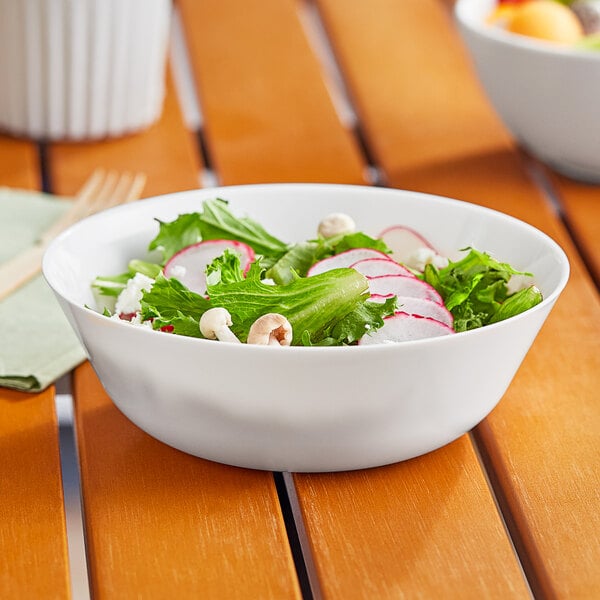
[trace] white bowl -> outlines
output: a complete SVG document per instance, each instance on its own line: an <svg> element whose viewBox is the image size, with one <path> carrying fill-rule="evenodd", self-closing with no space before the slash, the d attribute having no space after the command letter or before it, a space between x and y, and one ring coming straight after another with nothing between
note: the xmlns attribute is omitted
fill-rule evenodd
<svg viewBox="0 0 600 600"><path fill-rule="evenodd" d="M359 186L316 184L264 184L189 191L146 200L105 211L80 222L56 239L44 256L43 273L88 352L92 364L109 396L126 416L151 435L187 453L238 466L281 471L329 471L356 469L400 461L431 451L461 436L487 415L501 398L568 279L569 263L558 245L539 230L501 213L456 200L405 191ZM457 250L469 245L535 274L535 282L546 298L531 310L505 321L476 330L434 339L364 347L267 347L229 344L157 332L106 318L88 307L95 304L90 285L95 276L123 272L130 258L147 256L146 247L157 231L155 217L168 222L182 213L198 211L204 198L226 198L235 214L248 214L285 242L314 238L318 220L328 213L345 212L354 217L359 228L374 235L388 225L402 223L414 228L434 242L441 251L458 258Z"/></svg>
<svg viewBox="0 0 600 600"><path fill-rule="evenodd" d="M463 39L469 51L479 78L492 104L506 126L521 145L557 171L573 178L592 183L600 183L600 52L578 50L508 32L484 22L497 4L497 0L458 0L455 6L455 15Z"/></svg>

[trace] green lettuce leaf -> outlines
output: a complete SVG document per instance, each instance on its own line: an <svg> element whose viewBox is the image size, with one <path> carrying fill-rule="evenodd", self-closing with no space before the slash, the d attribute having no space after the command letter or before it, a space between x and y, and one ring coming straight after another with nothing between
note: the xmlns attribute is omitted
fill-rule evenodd
<svg viewBox="0 0 600 600"><path fill-rule="evenodd" d="M526 310L541 301L541 294L531 293L509 294L508 282L513 275L522 275L531 276L531 274L515 270L509 264L499 262L487 254L468 247L469 253L462 260L449 263L447 267L439 269L428 263L422 277L440 293L447 308L454 315L454 329L459 332L480 327Z"/></svg>
<svg viewBox="0 0 600 600"><path fill-rule="evenodd" d="M180 215L173 222L165 222L155 219L159 224L159 232L155 238L149 243L149 250L157 250L163 253L163 264L179 251L188 246L202 241L201 222L201 213L190 213Z"/></svg>
<svg viewBox="0 0 600 600"><path fill-rule="evenodd" d="M200 221L201 232L203 239L223 239L236 240L251 246L256 253L261 255L266 259L275 259L283 255L288 249L288 244L271 235L257 222L247 217L238 217L230 211L227 200L218 199L208 200L203 203L203 211Z"/></svg>
<svg viewBox="0 0 600 600"><path fill-rule="evenodd" d="M391 252L389 248L382 239L372 237L362 232L351 233L320 240L320 244L322 248L322 258L331 254L339 254L348 250L359 248L368 248L380 251L385 254L389 254Z"/></svg>
<svg viewBox="0 0 600 600"><path fill-rule="evenodd" d="M129 261L127 272L113 276L97 276L92 283L92 287L100 294L104 296L114 297L118 297L126 286L128 281L132 278L139 272L151 278L156 278L162 269L160 265L136 259Z"/></svg>
<svg viewBox="0 0 600 600"><path fill-rule="evenodd" d="M211 303L204 297L191 291L175 278L166 278L161 274L156 279L151 289L143 293L141 301L141 314L142 320L152 320L153 328L158 329L166 328L178 334L194 337L202 337L199 330L199 321L202 314L211 307Z"/></svg>
<svg viewBox="0 0 600 600"><path fill-rule="evenodd" d="M390 251L386 244L380 239L373 238L361 232L349 233L329 238L321 238L298 243L294 245L281 257L271 267L267 273L267 277L273 279L276 283L283 284L288 283L294 279L294 273L304 277L312 265L325 258L356 248L369 248L377 250L383 253L389 253Z"/></svg>
<svg viewBox="0 0 600 600"><path fill-rule="evenodd" d="M204 240L226 239L239 241L252 247L256 254L262 255L264 263L272 264L288 250L288 245L270 234L259 224L250 218L236 216L230 211L227 201L218 198L204 201L202 207L202 212L187 213L179 215L174 221L164 222L157 219L159 226L159 231L157 235L149 244L149 250L157 250L162 252L164 264L175 254L186 247Z"/></svg>
<svg viewBox="0 0 600 600"><path fill-rule="evenodd" d="M244 280L244 274L242 268L239 254L229 249L225 249L222 255L214 259L212 263L207 267L206 271L207 279L209 276L213 284L220 283L225 284L239 282Z"/></svg>
<svg viewBox="0 0 600 600"><path fill-rule="evenodd" d="M207 276L207 291L212 305L226 308L231 314L233 323L232 330L245 343L250 327L255 320L264 314L274 312L284 315L293 327L293 345L301 344L305 334L315 344L328 337L336 337L333 333L335 327L345 318L362 305L369 296L367 279L363 275L352 269L337 269L309 278L297 278L287 285L267 285L261 279L263 268L253 262L244 280L226 284L218 268L214 270ZM355 330L348 327L337 335L338 343L352 343L350 333ZM377 316L365 311L365 315L374 321L372 326L377 327ZM364 322L361 331L365 330Z"/></svg>
<svg viewBox="0 0 600 600"><path fill-rule="evenodd" d="M489 321L489 323L495 323L521 313L538 304L543 300L542 293L537 287L532 285L526 288L521 289L507 298L500 306L496 312Z"/></svg>
<svg viewBox="0 0 600 600"><path fill-rule="evenodd" d="M272 279L278 284L287 284L294 280L297 275L305 276L312 265L319 260L319 243L308 241L296 244L290 248L287 252L276 261L266 273L266 277Z"/></svg>

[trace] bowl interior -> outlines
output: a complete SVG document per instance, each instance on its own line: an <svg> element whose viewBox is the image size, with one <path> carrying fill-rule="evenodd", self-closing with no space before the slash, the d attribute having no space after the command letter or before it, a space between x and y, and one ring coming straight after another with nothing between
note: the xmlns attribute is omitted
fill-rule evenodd
<svg viewBox="0 0 600 600"><path fill-rule="evenodd" d="M227 200L236 214L249 216L260 223L273 235L290 242L314 238L319 219L332 212L345 212L353 217L359 229L374 236L390 225L401 224L414 228L427 238L441 253L455 259L463 255L460 250L471 245L519 269L534 273L535 281L546 299L559 292L566 280L568 268L564 253L551 239L531 226L503 214L471 204L445 198L410 192L361 186L294 184L267 184L196 190L158 197L110 209L81 221L55 240L44 257L43 269L47 280L57 293L75 305L95 307L95 300L89 285L96 276L117 274L124 271L131 258L153 258L146 249L158 230L157 219L168 221L175 219L179 214L201 210L202 200L217 197Z"/></svg>

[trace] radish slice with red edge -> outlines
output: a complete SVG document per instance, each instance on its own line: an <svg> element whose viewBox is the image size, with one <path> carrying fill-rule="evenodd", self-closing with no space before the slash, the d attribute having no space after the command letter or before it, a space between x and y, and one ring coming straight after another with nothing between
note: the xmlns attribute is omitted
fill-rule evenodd
<svg viewBox="0 0 600 600"><path fill-rule="evenodd" d="M412 277L415 275L407 268L394 261L387 258L369 258L360 260L350 266L364 275L368 278L371 277L387 275L402 275Z"/></svg>
<svg viewBox="0 0 600 600"><path fill-rule="evenodd" d="M400 275L383 275L385 276L372 277L368 279L369 289L370 293L374 295L385 296L393 295L400 296L407 296L419 298L432 301L443 306L443 300L439 293L429 284L415 277L411 277Z"/></svg>
<svg viewBox="0 0 600 600"><path fill-rule="evenodd" d="M391 316L384 318L384 326L370 334L364 335L358 342L360 346L403 342L436 337L454 334L454 330L446 324L431 318L408 314L403 312L398 312Z"/></svg>
<svg viewBox="0 0 600 600"><path fill-rule="evenodd" d="M319 261L310 267L306 276L313 276L319 274L338 268L348 268L352 265L361 260L371 258L377 258L392 261L388 254L369 248L354 248L333 256L328 257Z"/></svg>
<svg viewBox="0 0 600 600"><path fill-rule="evenodd" d="M166 264L163 271L167 278L174 277L190 290L200 294L206 294L206 278L205 271L208 265L216 258L222 255L226 248L235 252L240 256L241 266L245 273L255 258L253 248L243 243L232 240L207 240L186 247L172 256Z"/></svg>
<svg viewBox="0 0 600 600"><path fill-rule="evenodd" d="M432 318L443 323L449 327L453 327L453 315L445 306L430 300L406 296L397 296L397 311L413 315Z"/></svg>
<svg viewBox="0 0 600 600"><path fill-rule="evenodd" d="M394 225L383 230L378 237L383 240L388 247L392 252L393 259L401 263L406 263L414 252L420 248L429 248L437 253L437 251L431 243L415 230L403 225Z"/></svg>

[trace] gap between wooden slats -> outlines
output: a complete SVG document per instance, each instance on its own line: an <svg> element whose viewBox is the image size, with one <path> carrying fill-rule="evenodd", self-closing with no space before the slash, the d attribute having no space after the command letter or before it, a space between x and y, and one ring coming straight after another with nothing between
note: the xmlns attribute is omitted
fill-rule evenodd
<svg viewBox="0 0 600 600"><path fill-rule="evenodd" d="M505 397L478 432L478 438L501 487L500 492L521 546L534 592L566 598L600 594L600 573L595 565L600 557L597 460L600 417L597 406L599 305L597 296L571 240L549 204L527 174L507 132L499 122L484 97L447 11L433 0L407 0L402 3L380 0L367 6L359 1L320 0L319 4L362 123L368 143L392 185L460 198L502 210L540 227L565 247L572 264L571 280Z"/></svg>
<svg viewBox="0 0 600 600"><path fill-rule="evenodd" d="M22 393L0 388L0 521L0 563L0 598L42 598L65 599L70 597L65 517L61 482L58 427L54 406L54 388L50 388L39 394ZM38 190L41 184L39 170L37 146L32 143L0 136L0 186Z"/></svg>
<svg viewBox="0 0 600 600"><path fill-rule="evenodd" d="M92 596L96 598L232 597L292 598L300 595L275 488L271 474L226 467L183 454L151 438L129 422L112 404L88 364L84 364L75 373L75 407ZM197 187L200 169L195 134L185 130L170 81L163 117L149 131L123 139L80 145L56 144L49 148L52 178L57 192L73 193L96 166L148 173L146 196Z"/></svg>
<svg viewBox="0 0 600 600"><path fill-rule="evenodd" d="M549 179L551 187L549 193L554 194L561 208L561 214L595 282L596 287L600 289L600 185L591 185L573 181L555 173L544 171Z"/></svg>
<svg viewBox="0 0 600 600"><path fill-rule="evenodd" d="M426 595L440 589L439 584L449 578L461 589L495 590L498 596L508 590L527 597L526 586L470 443L466 437L447 448L415 462L360 474L331 474L319 476L295 476L316 566L326 597L363 597L376 589L378 593L403 588ZM180 0L192 52L192 59L209 135L209 149L224 183L233 184L249 181L310 180L314 173L313 164L321 164L320 178L332 182L357 180L365 167L365 160L343 160L350 150L339 155L335 170L328 166L332 147L348 144L346 131L339 119L331 120L334 112L330 97L323 92L322 73L306 42L297 42L302 25L298 21L297 2L255 3L250 11L244 2L195 2ZM289 73L303 73L304 95L285 108L272 106L289 96L289 79L279 77L284 56ZM311 127L298 128L292 149L286 146L285 136L274 137L281 121L287 127L303 118L311 118ZM418 574L403 580L407 571L398 569L398 562L410 557L415 541L423 549L421 564L412 563ZM320 140L324 135L329 141L325 147L310 135L315 123L320 123ZM455 546L457 528L463 530L466 540L458 552ZM427 527L432 526L437 533L435 543L428 544ZM241 154L241 149L253 146L253 156L247 161ZM383 539L390 541L395 560L387 559L391 549L379 545ZM283 145L284 155L272 156L274 144ZM265 132L255 131L250 123L263 123ZM384 567L370 570L365 566L380 561ZM237 39L241 44L221 44L222 39ZM260 89L260 102L253 101L256 87ZM406 472L411 468L414 477L407 483ZM404 494L398 494L395 487L404 488ZM451 498L442 506L439 498ZM426 573L438 576L434 582ZM252 177L246 170L252 164ZM265 30L271 17L271 29ZM290 38L294 44L283 44ZM468 536L473 529L478 535Z"/></svg>

